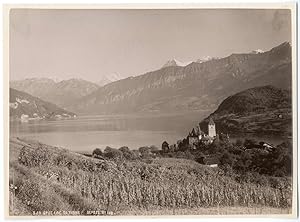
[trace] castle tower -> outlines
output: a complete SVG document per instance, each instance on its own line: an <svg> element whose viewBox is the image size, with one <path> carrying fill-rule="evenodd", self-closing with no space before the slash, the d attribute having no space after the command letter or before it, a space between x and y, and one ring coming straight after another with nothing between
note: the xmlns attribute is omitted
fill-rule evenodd
<svg viewBox="0 0 300 222"><path fill-rule="evenodd" d="M216 135L216 131L215 124L212 118L210 118L208 125L208 135L211 137L215 137Z"/></svg>

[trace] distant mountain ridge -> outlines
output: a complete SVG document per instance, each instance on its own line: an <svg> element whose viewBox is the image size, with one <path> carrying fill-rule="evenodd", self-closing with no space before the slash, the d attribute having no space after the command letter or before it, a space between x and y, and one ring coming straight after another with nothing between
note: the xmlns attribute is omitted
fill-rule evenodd
<svg viewBox="0 0 300 222"><path fill-rule="evenodd" d="M124 76L123 78L120 74L116 73L111 73L113 74L107 75L102 76L100 80L96 82L100 87L108 84L112 82L114 82L124 78Z"/></svg>
<svg viewBox="0 0 300 222"><path fill-rule="evenodd" d="M246 89L258 86L271 85L285 89L290 89L292 73L291 68L291 48L290 43L286 42L268 51L260 53L251 53L233 54L227 57L219 59L214 59L200 63L193 62L186 66L169 66L141 75L120 80L106 85L76 101L70 108L75 111L81 113L105 114L118 113L147 112L165 112L199 110L208 110L215 109L223 99L233 94Z"/></svg>
<svg viewBox="0 0 300 222"><path fill-rule="evenodd" d="M182 62L175 59L173 59L168 61L161 67L163 68L173 66L186 66L192 63L192 61L186 62Z"/></svg>
<svg viewBox="0 0 300 222"><path fill-rule="evenodd" d="M291 135L292 125L292 108L291 91L277 88L269 85L267 86L257 87L249 89L243 91L228 97L221 103L215 111L201 122L200 125L203 130L207 130L207 124L210 119L213 119L216 124L218 132L233 134L250 133L262 135Z"/></svg>
<svg viewBox="0 0 300 222"><path fill-rule="evenodd" d="M47 78L31 78L23 80L10 81L10 87L18 90L23 91L32 95L53 103L62 107L66 107L69 104L71 104L78 99L82 97L91 93L99 88L97 84L81 79L74 79L76 78L65 80L59 81L55 81L51 79Z"/></svg>
<svg viewBox="0 0 300 222"><path fill-rule="evenodd" d="M218 57L205 56L200 58L195 61L191 61L183 62L176 59L175 58L166 62L162 67L163 68L173 66L179 66L183 67L187 66L192 63L194 62L197 63L201 63L206 62L211 60L220 59L219 57Z"/></svg>
<svg viewBox="0 0 300 222"><path fill-rule="evenodd" d="M189 61L183 62L176 59L169 60L161 67L163 68L173 66L181 66L183 67L188 65L194 62L197 63L201 63L213 60L221 59L221 57L204 56L194 61ZM256 49L251 51L250 54L257 54L264 53L264 51L260 49Z"/></svg>
<svg viewBox="0 0 300 222"><path fill-rule="evenodd" d="M30 118L39 118L43 119L48 118L58 118L56 117L65 118L69 118L74 117L75 113L67 111L61 108L56 105L42 100L27 93L23 92L10 88L9 94L9 98L10 116L13 119L19 119L23 117L21 116L26 116Z"/></svg>

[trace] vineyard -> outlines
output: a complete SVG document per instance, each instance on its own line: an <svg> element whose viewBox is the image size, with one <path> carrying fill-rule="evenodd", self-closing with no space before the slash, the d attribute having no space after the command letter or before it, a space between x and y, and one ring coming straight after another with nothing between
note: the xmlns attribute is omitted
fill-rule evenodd
<svg viewBox="0 0 300 222"><path fill-rule="evenodd" d="M218 168L210 168L191 160L162 158L145 161L130 161L117 162L92 158L60 148L49 146L32 141L15 139L10 141L10 177L9 181L10 189L10 215L31 215L35 212L42 211L58 211L61 216L61 210L67 211L77 211L82 215L87 215L89 211L113 212L114 215L135 214L154 214L158 211L162 214L173 214L188 211L194 214L204 214L209 209L229 209L237 207L247 209L264 207L272 209L280 209L275 212L289 212L292 204L291 181L282 181L275 186L238 182Z"/></svg>

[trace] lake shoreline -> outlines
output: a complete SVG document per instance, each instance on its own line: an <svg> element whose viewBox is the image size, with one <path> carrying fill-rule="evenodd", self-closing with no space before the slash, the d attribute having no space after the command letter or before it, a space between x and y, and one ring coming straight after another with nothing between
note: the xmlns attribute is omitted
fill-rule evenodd
<svg viewBox="0 0 300 222"><path fill-rule="evenodd" d="M75 151L91 151L96 148L104 150L106 146L117 148L124 146L134 149L144 146L149 146L153 145L160 148L163 142L166 141L170 144L175 144L179 140L186 138L191 129L197 125L200 120L205 117L206 113L201 113L195 112L194 114L186 115L183 112L178 115L141 115L137 116L131 115L91 116L80 116L74 119L61 120L57 121L34 121L27 123L22 123L10 122L10 135L38 140L46 144L65 147ZM259 135L259 137L253 134L230 134L229 139L234 140L247 137L265 141L272 144L277 145L284 141L284 138L276 136L265 136Z"/></svg>

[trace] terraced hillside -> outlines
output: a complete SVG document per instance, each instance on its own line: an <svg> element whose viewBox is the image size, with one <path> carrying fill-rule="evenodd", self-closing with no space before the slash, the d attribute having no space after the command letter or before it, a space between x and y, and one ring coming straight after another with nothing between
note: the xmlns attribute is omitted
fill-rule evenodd
<svg viewBox="0 0 300 222"><path fill-rule="evenodd" d="M88 215L95 214L132 215L145 214L149 215L158 214L209 214L214 210L220 214L257 213L289 213L291 209L291 190L289 185L278 187L240 182L234 180L220 169L207 167L190 160L157 158L145 161L141 160L116 162L92 158L57 147L53 147L33 141L16 138L11 138L10 143L10 158L9 162L10 168L9 180L10 194L9 205L10 215L22 215L45 214L68 215L73 214Z"/></svg>

